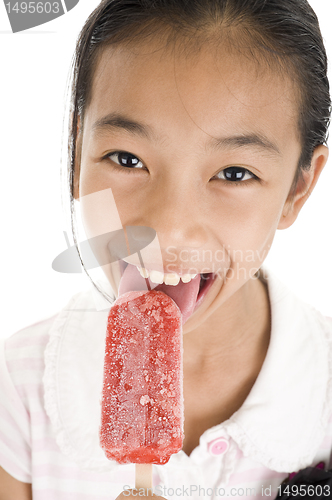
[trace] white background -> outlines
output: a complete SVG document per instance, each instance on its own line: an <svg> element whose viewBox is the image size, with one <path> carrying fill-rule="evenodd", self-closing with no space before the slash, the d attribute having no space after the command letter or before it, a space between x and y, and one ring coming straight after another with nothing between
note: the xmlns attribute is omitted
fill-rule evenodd
<svg viewBox="0 0 332 500"><path fill-rule="evenodd" d="M87 280L79 275L58 274L50 268L54 257L66 248L63 232L66 228L61 202L60 175L61 145L67 78L76 38L87 17L99 2L98 0L80 0L79 4L67 14L46 24L21 33L12 34L4 5L0 2L0 45L1 63L0 92L1 226L1 293L0 338L8 336L18 330L57 312L77 290L87 286ZM266 263L283 281L301 297L327 315L332 316L332 230L332 156L314 192L294 225L286 231L278 231L271 251ZM310 0L318 16L332 67L332 32L329 20L330 15L326 0Z"/></svg>

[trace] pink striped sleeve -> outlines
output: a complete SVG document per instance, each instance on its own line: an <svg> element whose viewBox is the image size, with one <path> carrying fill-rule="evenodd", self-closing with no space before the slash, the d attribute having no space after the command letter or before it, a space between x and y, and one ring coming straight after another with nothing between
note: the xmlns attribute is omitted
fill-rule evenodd
<svg viewBox="0 0 332 500"><path fill-rule="evenodd" d="M23 482L31 482L31 449L30 420L28 412L18 394L8 371L5 355L5 351L4 347L5 341L0 341L0 465L11 475L15 478Z"/></svg>

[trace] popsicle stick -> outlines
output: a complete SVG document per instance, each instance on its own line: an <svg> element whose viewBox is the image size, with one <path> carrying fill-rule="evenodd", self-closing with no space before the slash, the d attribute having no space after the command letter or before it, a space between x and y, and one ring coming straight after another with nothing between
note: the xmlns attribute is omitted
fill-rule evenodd
<svg viewBox="0 0 332 500"><path fill-rule="evenodd" d="M145 490L149 488L152 488L152 464L136 464L135 469L135 488L139 490L140 488L144 488Z"/></svg>

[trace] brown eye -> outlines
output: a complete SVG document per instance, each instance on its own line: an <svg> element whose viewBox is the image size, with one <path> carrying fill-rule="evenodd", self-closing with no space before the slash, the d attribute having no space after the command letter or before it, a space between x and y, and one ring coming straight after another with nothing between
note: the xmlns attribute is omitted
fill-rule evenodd
<svg viewBox="0 0 332 500"><path fill-rule="evenodd" d="M216 177L232 182L239 182L248 180L254 178L258 178L253 173L243 167L231 166L232 167L227 167L227 168L218 173Z"/></svg>
<svg viewBox="0 0 332 500"><path fill-rule="evenodd" d="M116 152L109 154L108 157L120 165L120 166L130 168L142 168L143 166L142 162L135 156L133 154L125 152Z"/></svg>

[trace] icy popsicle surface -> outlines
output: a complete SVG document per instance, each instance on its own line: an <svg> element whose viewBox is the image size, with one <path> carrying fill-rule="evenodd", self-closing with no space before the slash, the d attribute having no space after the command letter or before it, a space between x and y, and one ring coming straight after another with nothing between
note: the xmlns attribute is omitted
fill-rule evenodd
<svg viewBox="0 0 332 500"><path fill-rule="evenodd" d="M161 464L167 463L172 454L176 453L182 448L183 436L182 346L182 319L180 310L173 300L162 292L155 291L147 292L129 292L124 294L113 304L108 317L104 366L104 376L102 396L102 412L100 434L100 443L107 457L120 463Z"/></svg>

